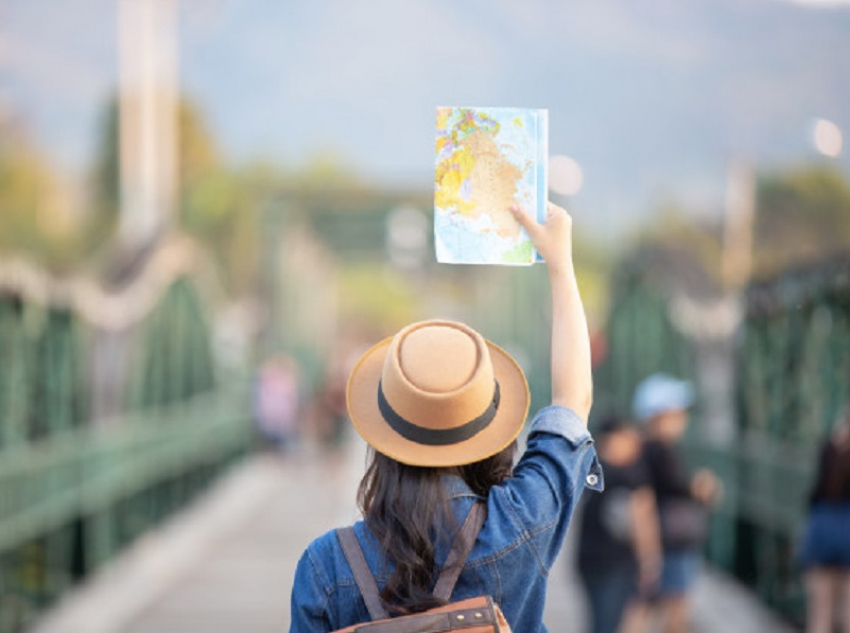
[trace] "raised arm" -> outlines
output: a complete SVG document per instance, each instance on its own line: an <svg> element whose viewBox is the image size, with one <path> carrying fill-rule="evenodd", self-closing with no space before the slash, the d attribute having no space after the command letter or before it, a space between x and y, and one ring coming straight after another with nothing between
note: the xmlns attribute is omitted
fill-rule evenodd
<svg viewBox="0 0 850 633"><path fill-rule="evenodd" d="M536 248L546 261L549 273L552 296L552 331L551 342L552 404L570 407L587 422L592 402L592 384L589 331L577 284L573 265L571 237L572 219L564 209L549 202L547 220L542 225L516 205L511 211L529 234Z"/></svg>

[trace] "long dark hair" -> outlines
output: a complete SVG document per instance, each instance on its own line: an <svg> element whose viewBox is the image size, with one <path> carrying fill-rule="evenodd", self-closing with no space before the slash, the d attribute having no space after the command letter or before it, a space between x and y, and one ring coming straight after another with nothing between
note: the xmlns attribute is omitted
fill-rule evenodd
<svg viewBox="0 0 850 633"><path fill-rule="evenodd" d="M450 508L443 486L442 476L449 474L459 475L475 494L486 497L493 486L501 483L511 475L516 447L515 442L500 453L472 464L446 468L419 467L406 465L371 449L368 467L359 487L358 502L368 528L380 544L387 559L395 565L394 573L387 582L380 596L389 610L402 614L419 612L444 604L430 593L436 579L435 552L437 543L451 543L458 527Z"/></svg>

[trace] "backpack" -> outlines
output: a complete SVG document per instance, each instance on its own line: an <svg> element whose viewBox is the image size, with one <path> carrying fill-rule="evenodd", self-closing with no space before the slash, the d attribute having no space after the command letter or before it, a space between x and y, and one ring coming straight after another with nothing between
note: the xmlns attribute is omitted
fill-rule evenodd
<svg viewBox="0 0 850 633"><path fill-rule="evenodd" d="M390 618L380 598L376 582L368 567L363 552L352 527L337 529L337 535L360 592L365 602L372 621L355 625L339 630L334 633L441 633L455 631L466 633L511 633L511 629L498 606L490 596L480 596L449 604L412 615ZM486 517L485 505L479 502L474 505L458 534L436 583L433 594L440 599L448 601L460 574L462 567L472 548Z"/></svg>

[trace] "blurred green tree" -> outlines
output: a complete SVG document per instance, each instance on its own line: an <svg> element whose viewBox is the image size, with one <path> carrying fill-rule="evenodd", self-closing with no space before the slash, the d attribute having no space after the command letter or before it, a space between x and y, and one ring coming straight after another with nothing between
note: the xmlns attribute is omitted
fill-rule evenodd
<svg viewBox="0 0 850 633"><path fill-rule="evenodd" d="M93 203L93 214L101 219L102 223L114 226L120 208L120 159L119 136L119 112L117 99L113 98L106 107L102 118L99 142L91 183Z"/></svg>
<svg viewBox="0 0 850 633"><path fill-rule="evenodd" d="M809 166L791 171L770 173L760 177L757 186L757 211L754 225L753 254L755 277L762 277L775 274L789 267L822 261L838 254L850 252L850 184L844 174L836 168L825 166Z"/></svg>
<svg viewBox="0 0 850 633"><path fill-rule="evenodd" d="M282 191L326 191L336 188L348 190L360 186L359 181L334 152L321 152L309 158L300 166L288 169L273 162L260 159L235 167L225 161L199 109L185 98L180 105L180 194L179 227L205 244L216 258L222 278L232 292L240 293L248 289L257 278L261 257L262 208L273 203L272 199Z"/></svg>
<svg viewBox="0 0 850 633"><path fill-rule="evenodd" d="M251 172L243 173L226 164L199 108L187 98L182 98L178 106L178 199L174 226L198 239L213 257L221 277L230 290L245 286L254 274L257 233L252 203L256 201L252 193L258 185ZM107 106L103 120L100 145L93 173L93 220L90 228L100 228L99 234L112 233L120 208L120 159L118 102L114 98Z"/></svg>
<svg viewBox="0 0 850 633"><path fill-rule="evenodd" d="M8 123L0 128L0 251L24 256L57 271L66 269L69 264L79 261L84 253L88 252L99 236L92 216L80 209L81 189L73 179L54 168L21 126Z"/></svg>
<svg viewBox="0 0 850 633"><path fill-rule="evenodd" d="M722 231L721 220L694 216L687 209L669 201L639 227L620 259L622 264L617 268L634 266L636 261L640 261L650 269L657 269L651 274L662 275L670 282L676 280L690 291L702 295L713 294L721 289L722 281L721 265L723 254ZM670 264L677 261L677 265Z"/></svg>
<svg viewBox="0 0 850 633"><path fill-rule="evenodd" d="M836 168L823 165L811 165L789 170L764 173L757 178L752 246L752 278L762 278L774 275L792 267L820 262L838 255L850 253L850 184L845 174ZM681 261L688 261L705 273L705 279L718 287L722 286L721 261L724 255L722 219L710 220L700 219L676 204L666 204L640 225L626 249L628 254L639 250L672 253Z"/></svg>
<svg viewBox="0 0 850 633"><path fill-rule="evenodd" d="M41 252L50 245L43 229L48 211L50 192L54 185L52 170L43 157L39 155L32 143L20 131L4 130L0 134L0 247L5 251Z"/></svg>

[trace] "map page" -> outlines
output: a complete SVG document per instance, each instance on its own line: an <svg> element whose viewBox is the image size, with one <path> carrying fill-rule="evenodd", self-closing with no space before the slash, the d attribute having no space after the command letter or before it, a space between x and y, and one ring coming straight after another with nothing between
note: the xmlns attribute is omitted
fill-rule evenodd
<svg viewBox="0 0 850 633"><path fill-rule="evenodd" d="M542 221L546 217L548 141L548 110L507 108L438 107L437 113L435 199L435 239L437 260L444 263L528 265L540 260L529 237L511 214L509 207L515 202Z"/></svg>

